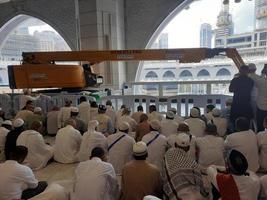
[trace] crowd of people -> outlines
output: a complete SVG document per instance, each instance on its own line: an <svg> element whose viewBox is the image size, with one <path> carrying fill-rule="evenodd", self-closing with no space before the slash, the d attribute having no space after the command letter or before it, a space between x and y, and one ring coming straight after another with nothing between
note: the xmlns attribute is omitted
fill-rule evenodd
<svg viewBox="0 0 267 200"><path fill-rule="evenodd" d="M50 199L66 199L64 188L54 184L47 187L47 183L36 180L33 171L39 170L54 162L66 164L73 163L79 163L75 171L74 185L70 195L73 200L92 199L126 200L157 199L231 199L252 200L267 198L267 170L267 116L265 112L265 105L267 100L263 100L267 94L260 94L265 90L261 85L266 79L249 72L249 66L242 66L239 74L233 79L230 85L230 91L234 92L233 100L229 99L226 103L226 108L221 110L212 105L207 105L206 113L202 115L198 107L190 108L190 116L184 118L178 115L175 108L169 109L165 116L159 113L155 105L149 105L149 113L145 113L143 108L140 104L134 113L124 104L118 111L113 110L112 101L107 101L105 105L99 105L95 102L89 102L83 95L79 100L80 104L75 107L69 99L65 99L65 106L59 108L55 106L45 115L41 107L35 107L32 100L28 100L12 120L7 120L1 112L0 143L0 200L21 199L48 199L51 189L55 195ZM253 109L252 91L255 82L258 89L258 95L256 95L257 109ZM55 137L55 144L46 144L45 137ZM54 193L53 187L58 189ZM250 65L250 70L255 66ZM117 177L121 179L120 184Z"/></svg>

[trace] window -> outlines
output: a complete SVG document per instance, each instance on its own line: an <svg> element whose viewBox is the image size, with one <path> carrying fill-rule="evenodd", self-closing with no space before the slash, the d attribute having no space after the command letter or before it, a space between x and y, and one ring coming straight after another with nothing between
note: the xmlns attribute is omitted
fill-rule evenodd
<svg viewBox="0 0 267 200"><path fill-rule="evenodd" d="M216 76L231 76L231 74L229 70L224 68L223 68L219 70L218 71L216 74Z"/></svg>
<svg viewBox="0 0 267 200"><path fill-rule="evenodd" d="M193 76L191 72L189 70L185 70L181 72L179 76L179 77L183 78L181 77L192 77Z"/></svg>
<svg viewBox="0 0 267 200"><path fill-rule="evenodd" d="M260 33L260 40L267 40L267 32L262 32L264 33Z"/></svg>
<svg viewBox="0 0 267 200"><path fill-rule="evenodd" d="M150 71L146 74L145 78L149 79L150 78L158 78L158 76L154 71Z"/></svg>
<svg viewBox="0 0 267 200"><path fill-rule="evenodd" d="M175 79L175 74L171 71L170 70L166 71L163 75L163 79Z"/></svg>
<svg viewBox="0 0 267 200"><path fill-rule="evenodd" d="M199 77L206 76L210 76L210 74L207 70L203 69L199 71L197 75Z"/></svg>

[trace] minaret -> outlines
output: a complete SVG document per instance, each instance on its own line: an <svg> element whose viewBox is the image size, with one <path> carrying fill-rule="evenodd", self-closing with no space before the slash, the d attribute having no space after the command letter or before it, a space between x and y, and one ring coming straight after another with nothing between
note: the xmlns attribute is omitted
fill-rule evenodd
<svg viewBox="0 0 267 200"><path fill-rule="evenodd" d="M255 0L255 23L256 27L254 28L259 29L266 29L267 27L267 0Z"/></svg>

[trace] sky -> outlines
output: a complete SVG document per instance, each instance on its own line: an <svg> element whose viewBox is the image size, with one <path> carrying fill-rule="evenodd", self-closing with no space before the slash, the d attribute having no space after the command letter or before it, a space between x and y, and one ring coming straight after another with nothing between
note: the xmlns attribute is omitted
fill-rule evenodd
<svg viewBox="0 0 267 200"><path fill-rule="evenodd" d="M213 29L216 28L216 23L217 17L222 7L221 0L200 0L192 3L189 9L181 11L165 28L162 32L169 32L169 47L172 48L195 47L199 47L199 37L200 25L203 23L207 23L211 24ZM247 32L253 30L254 26L254 1L243 0L239 3L234 3L233 4L234 0L230 0L230 12L233 16L234 26L235 29L234 32L237 33Z"/></svg>

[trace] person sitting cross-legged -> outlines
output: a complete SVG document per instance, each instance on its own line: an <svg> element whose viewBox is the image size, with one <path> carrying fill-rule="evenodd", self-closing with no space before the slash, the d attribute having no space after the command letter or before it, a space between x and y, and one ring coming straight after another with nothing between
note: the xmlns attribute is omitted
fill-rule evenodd
<svg viewBox="0 0 267 200"><path fill-rule="evenodd" d="M4 163L0 164L0 172L1 176L0 181L0 199L3 200L28 199L29 199L39 194L44 191L47 186L46 182L38 182L30 168L22 164L28 153L27 147L22 146L17 146L9 153L9 160L5 161Z"/></svg>

